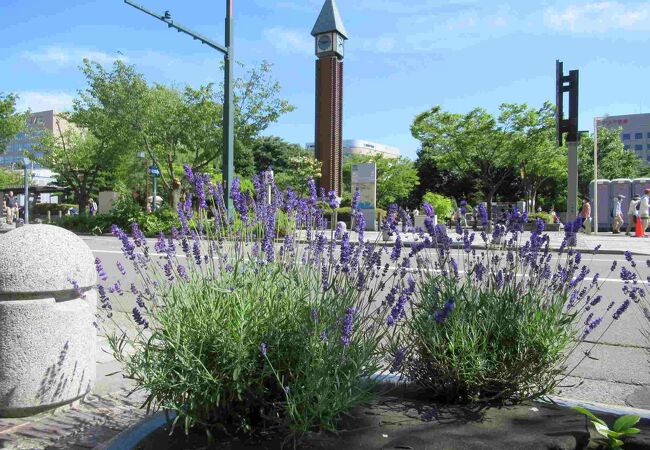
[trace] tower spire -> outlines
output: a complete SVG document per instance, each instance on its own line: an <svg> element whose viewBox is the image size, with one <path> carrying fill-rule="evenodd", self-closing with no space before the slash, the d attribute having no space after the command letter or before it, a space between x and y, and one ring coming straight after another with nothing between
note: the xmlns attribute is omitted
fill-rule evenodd
<svg viewBox="0 0 650 450"><path fill-rule="evenodd" d="M347 33L335 2L335 0L326 0L323 6L315 24L311 32L312 37L319 34L334 31L338 33L346 39L347 39Z"/></svg>

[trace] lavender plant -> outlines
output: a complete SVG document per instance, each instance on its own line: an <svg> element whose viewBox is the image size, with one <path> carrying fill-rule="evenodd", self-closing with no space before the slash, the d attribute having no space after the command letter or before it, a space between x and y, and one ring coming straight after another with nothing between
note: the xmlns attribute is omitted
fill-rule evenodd
<svg viewBox="0 0 650 450"><path fill-rule="evenodd" d="M606 321L605 332L619 316L595 317L592 308L603 298L597 294L602 284L597 273L590 278L590 269L583 262L581 253L567 247L573 235L567 234L556 257L550 252L550 237L544 233L544 221L537 219L535 229L528 240L522 240L521 235L527 217L515 210L501 223L495 225L489 235L485 230L478 235L456 226L455 239L448 235L445 228L433 225L433 210L427 206L426 232L422 232L410 251L416 262L417 290L398 342L391 344L392 352L400 363L402 375L426 388L434 395L449 402L523 400L542 396L551 392L575 367L568 367L568 360L585 340L595 337L593 331ZM618 307L622 315L626 307L623 301ZM462 247L454 251L455 240Z"/></svg>
<svg viewBox="0 0 650 450"><path fill-rule="evenodd" d="M139 279L130 289L134 302L130 311L133 321L128 327L116 319L115 300L126 296L120 282L109 283L101 260L95 264L104 284L99 286L101 306L117 331L108 331L108 339L115 358L123 364L126 375L149 394L145 406L174 410L185 431L197 426L209 431L257 433L262 430L289 430L297 434L313 429L335 429L339 415L372 397L372 375L382 369L381 343L395 330L387 325L403 313L374 301L380 291L388 288L402 299L412 295L414 288L405 271L390 271L380 263L385 249L364 241L362 215L355 208L356 236L338 229L329 232L317 204L333 201L330 192L319 198L313 180L309 180L310 197L300 199L293 191L281 192L272 185L270 199L265 179L255 178L255 194L240 191L237 179L230 189L236 212L233 218L226 213L222 187L186 166L186 175L194 190L178 207L180 229L173 229L170 236L159 235L152 248L135 223L129 234L115 226L112 233L121 241L124 256ZM204 226L205 220L191 220L197 216L210 219L214 226ZM277 225L281 213L286 223L282 233Z"/></svg>

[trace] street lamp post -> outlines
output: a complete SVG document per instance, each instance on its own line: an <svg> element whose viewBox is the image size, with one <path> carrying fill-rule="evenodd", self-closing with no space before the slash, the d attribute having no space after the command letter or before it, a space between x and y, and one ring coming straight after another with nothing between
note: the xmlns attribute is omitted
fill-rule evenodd
<svg viewBox="0 0 650 450"><path fill-rule="evenodd" d="M24 178L24 223L26 226L29 222L29 192L28 169L31 161L27 157L23 158Z"/></svg>
<svg viewBox="0 0 650 450"><path fill-rule="evenodd" d="M224 183L224 199L229 216L233 213L233 203L230 197L230 190L234 176L234 108L233 75L234 56L233 31L232 0L225 0L226 9L225 26L225 47L203 36L172 20L168 10L163 15L157 14L130 0L123 1L149 15L167 23L168 27L184 33L206 45L224 54L224 85L223 130L223 152L222 171Z"/></svg>
<svg viewBox="0 0 650 450"><path fill-rule="evenodd" d="M594 162L594 192L593 215L594 221L593 230L594 234L598 235L598 150L598 121L602 118L596 117L594 119L594 148L593 152Z"/></svg>

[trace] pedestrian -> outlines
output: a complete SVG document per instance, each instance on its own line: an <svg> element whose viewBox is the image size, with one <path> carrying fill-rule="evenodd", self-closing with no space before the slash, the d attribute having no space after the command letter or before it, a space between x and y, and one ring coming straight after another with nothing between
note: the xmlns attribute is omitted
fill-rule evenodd
<svg viewBox="0 0 650 450"><path fill-rule="evenodd" d="M632 227L636 227L637 216L638 216L637 206L639 203L640 198L638 194L634 194L632 198L629 205L627 213L627 217L628 221L626 229L626 236L629 236L631 231Z"/></svg>
<svg viewBox="0 0 650 450"><path fill-rule="evenodd" d="M626 197L622 195L618 195L615 199L614 206L612 210L612 216L613 220L612 229L613 234L620 234L620 228L623 223L622 200Z"/></svg>
<svg viewBox="0 0 650 450"><path fill-rule="evenodd" d="M639 201L638 206L638 212L640 220L641 220L643 237L646 237L646 232L650 219L649 208L650 210L650 189L645 189L644 194Z"/></svg>
<svg viewBox="0 0 650 450"><path fill-rule="evenodd" d="M585 229L586 232L590 232L591 228L590 224L591 216L591 207L589 198L585 197L583 201L582 209L581 210L579 216L581 219L581 228Z"/></svg>
<svg viewBox="0 0 650 450"><path fill-rule="evenodd" d="M91 216L93 216L97 214L97 205L95 201L91 198L90 198L88 202L89 208L89 212Z"/></svg>
<svg viewBox="0 0 650 450"><path fill-rule="evenodd" d="M5 199L5 203L4 207L7 217L7 224L13 224L15 215L15 211L17 204L13 191L9 191L9 192Z"/></svg>

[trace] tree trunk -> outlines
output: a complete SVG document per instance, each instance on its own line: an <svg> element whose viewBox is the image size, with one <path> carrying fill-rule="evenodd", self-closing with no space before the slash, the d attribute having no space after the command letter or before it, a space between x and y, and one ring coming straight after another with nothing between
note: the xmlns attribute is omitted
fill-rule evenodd
<svg viewBox="0 0 650 450"><path fill-rule="evenodd" d="M81 185L83 186L80 186L77 192L77 200L79 212L79 214L85 214L87 202L88 202L88 194L85 185Z"/></svg>

